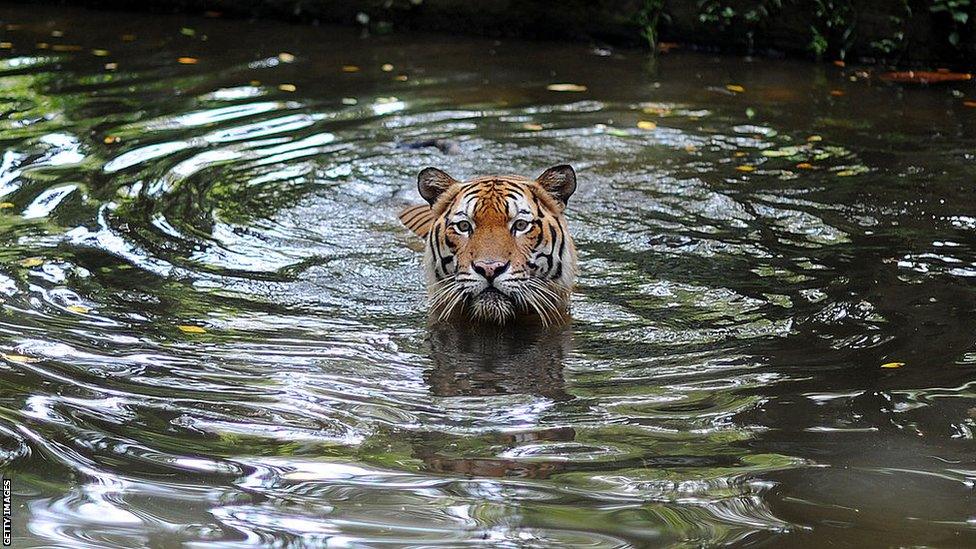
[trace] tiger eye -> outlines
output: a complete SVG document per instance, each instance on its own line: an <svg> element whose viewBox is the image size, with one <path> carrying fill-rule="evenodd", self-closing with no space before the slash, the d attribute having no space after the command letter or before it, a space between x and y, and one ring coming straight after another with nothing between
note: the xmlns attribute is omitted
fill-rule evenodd
<svg viewBox="0 0 976 549"><path fill-rule="evenodd" d="M468 233L472 231L472 227L469 221L460 221L455 224L456 230L463 233Z"/></svg>
<svg viewBox="0 0 976 549"><path fill-rule="evenodd" d="M518 219L513 225L513 229L518 232L525 231L529 226L529 222L522 219Z"/></svg>

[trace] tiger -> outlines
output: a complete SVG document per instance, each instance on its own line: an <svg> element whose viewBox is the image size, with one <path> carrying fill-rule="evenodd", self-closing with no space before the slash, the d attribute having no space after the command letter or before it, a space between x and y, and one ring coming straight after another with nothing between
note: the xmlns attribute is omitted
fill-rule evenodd
<svg viewBox="0 0 976 549"><path fill-rule="evenodd" d="M430 318L433 323L464 318L475 323L502 325L522 322L540 324L545 327L565 324L569 319L569 306L577 272L577 252L564 215L565 209L577 186L576 172L570 165L557 165L546 170L534 180L519 175L490 175L459 181L444 171L433 167L424 168L417 177L417 189L427 203L408 207L400 212L399 219L411 231L426 241L423 263L426 276Z"/></svg>

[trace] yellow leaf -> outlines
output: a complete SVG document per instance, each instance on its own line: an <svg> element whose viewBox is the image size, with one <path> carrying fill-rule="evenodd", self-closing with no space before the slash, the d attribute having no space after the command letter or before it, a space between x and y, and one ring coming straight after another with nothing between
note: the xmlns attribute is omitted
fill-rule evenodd
<svg viewBox="0 0 976 549"><path fill-rule="evenodd" d="M755 167L750 165L741 165L734 168L737 170L741 172L745 172L747 173L755 171Z"/></svg>
<svg viewBox="0 0 976 549"><path fill-rule="evenodd" d="M534 131L539 131L543 130L543 126L539 124L529 123L525 123L522 127L527 130Z"/></svg>
<svg viewBox="0 0 976 549"><path fill-rule="evenodd" d="M393 78L397 81L406 81L408 80L408 76L406 75L397 75L397 76Z"/></svg>
<svg viewBox="0 0 976 549"><path fill-rule="evenodd" d="M280 84L278 87L279 90L289 92L294 92L298 89L297 88L294 84L289 84L285 83L287 84Z"/></svg>
<svg viewBox="0 0 976 549"><path fill-rule="evenodd" d="M286 52L282 52L278 54L278 58L281 62L286 63L290 63L294 62L295 58L293 54Z"/></svg>
<svg viewBox="0 0 976 549"><path fill-rule="evenodd" d="M7 209L14 208L15 206L16 205L10 202L0 202L0 209Z"/></svg>
<svg viewBox="0 0 976 549"><path fill-rule="evenodd" d="M640 120L642 121L638 121L637 126L638 128L646 130L652 130L656 129L657 125L655 122Z"/></svg>
<svg viewBox="0 0 976 549"><path fill-rule="evenodd" d="M386 64L381 65L381 70L384 72L392 72L395 66L389 63L384 63Z"/></svg>
<svg viewBox="0 0 976 549"><path fill-rule="evenodd" d="M120 138L116 136L112 135L107 135L102 141L106 144L112 144L116 143L120 141Z"/></svg>
<svg viewBox="0 0 976 549"><path fill-rule="evenodd" d="M0 357L1 357L11 362L20 363L34 363L39 362L39 359L32 357L25 356L21 355L13 354L0 353Z"/></svg>
<svg viewBox="0 0 976 549"><path fill-rule="evenodd" d="M813 165L809 163L803 162L796 164L796 168L801 169L807 169L805 170L813 169Z"/></svg>
<svg viewBox="0 0 976 549"><path fill-rule="evenodd" d="M340 102L344 105L354 105L358 104L358 100L356 98L350 97L343 97Z"/></svg>
<svg viewBox="0 0 976 549"><path fill-rule="evenodd" d="M84 314L89 313L90 309L84 306L80 305L70 305L65 308L72 312L80 314Z"/></svg>
<svg viewBox="0 0 976 549"><path fill-rule="evenodd" d="M546 89L550 91L563 92L583 92L587 91L587 87L583 85L570 83L556 83L548 85Z"/></svg>
<svg viewBox="0 0 976 549"><path fill-rule="evenodd" d="M735 93L743 93L746 91L744 87L740 85L734 84L730 84L725 86L727 90L728 90Z"/></svg>
<svg viewBox="0 0 976 549"><path fill-rule="evenodd" d="M109 55L109 51L104 49L95 49L91 50L92 55L99 57L103 57Z"/></svg>
<svg viewBox="0 0 976 549"><path fill-rule="evenodd" d="M903 362L890 362L881 365L881 368L892 369L899 368L905 365L905 363Z"/></svg>
<svg viewBox="0 0 976 549"><path fill-rule="evenodd" d="M36 48L41 49L48 49L50 46L50 44L45 42L40 42L36 44Z"/></svg>
<svg viewBox="0 0 976 549"><path fill-rule="evenodd" d="M747 153L742 151L735 151L733 155L734 157L739 158L747 156Z"/></svg>
<svg viewBox="0 0 976 549"><path fill-rule="evenodd" d="M808 143L809 142L817 142L822 141L822 137L818 135L812 135L807 138Z"/></svg>
<svg viewBox="0 0 976 549"><path fill-rule="evenodd" d="M11 42L0 42L0 49L12 49L13 45Z"/></svg>
<svg viewBox="0 0 976 549"><path fill-rule="evenodd" d="M58 44L52 46L51 50L58 52L72 52L81 51L83 48L79 45L72 45Z"/></svg>
<svg viewBox="0 0 976 549"><path fill-rule="evenodd" d="M184 333L191 334L200 334L207 333L205 329L201 327L192 325L178 325L178 329Z"/></svg>
<svg viewBox="0 0 976 549"><path fill-rule="evenodd" d="M198 63L198 59L193 57L179 57L177 60L179 64L189 65L196 64Z"/></svg>
<svg viewBox="0 0 976 549"><path fill-rule="evenodd" d="M355 65L345 65L341 67L342 72L351 73L359 72L360 71L360 67Z"/></svg>
<svg viewBox="0 0 976 549"><path fill-rule="evenodd" d="M106 63L104 67L107 70L115 70L118 68L118 64L114 62L110 62L112 63Z"/></svg>
<svg viewBox="0 0 976 549"><path fill-rule="evenodd" d="M852 170L844 170L836 173L837 177L847 177L851 176L856 175L856 172Z"/></svg>
<svg viewBox="0 0 976 549"><path fill-rule="evenodd" d="M45 261L39 257L30 257L32 258L27 258L20 261L19 264L24 267L30 268L42 265Z"/></svg>

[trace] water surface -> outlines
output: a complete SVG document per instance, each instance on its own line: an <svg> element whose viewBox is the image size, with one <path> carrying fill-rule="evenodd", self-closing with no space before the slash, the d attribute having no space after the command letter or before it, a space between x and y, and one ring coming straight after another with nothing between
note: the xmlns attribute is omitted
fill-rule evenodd
<svg viewBox="0 0 976 549"><path fill-rule="evenodd" d="M13 544L23 547L460 546L513 547L692 547L731 544L963 546L976 543L974 436L976 409L976 195L973 191L976 111L962 102L972 85L911 89L885 85L849 67L675 52L653 61L643 54L570 44L536 44L426 35L362 37L357 30L198 18L5 6L0 15L0 466L13 483ZM493 172L532 174L565 161L576 166L581 184L567 211L582 259L572 327L550 334L472 333L426 327L418 241L396 223L396 210L416 201L415 173L432 164L463 178ZM454 151L403 145L435 138L454 140ZM550 91L556 83L583 85L586 91Z"/></svg>

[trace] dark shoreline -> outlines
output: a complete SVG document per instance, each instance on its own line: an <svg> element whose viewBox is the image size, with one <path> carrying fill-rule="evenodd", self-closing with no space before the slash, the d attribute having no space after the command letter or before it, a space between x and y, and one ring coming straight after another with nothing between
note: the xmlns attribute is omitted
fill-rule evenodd
<svg viewBox="0 0 976 549"><path fill-rule="evenodd" d="M932 11L937 0L893 2L878 0L847 0L838 2L786 0L779 2L746 1L636 0L572 0L565 2L482 0L475 2L458 0L146 0L136 3L123 0L41 0L43 4L145 12L199 14L231 18L268 18L306 24L334 24L357 26L376 35L391 32L430 32L464 34L503 38L586 41L609 46L648 47L648 37L698 50L772 57L792 57L907 67L949 67L968 71L976 57L976 35L969 12L976 10L976 5L960 8L963 12Z"/></svg>

